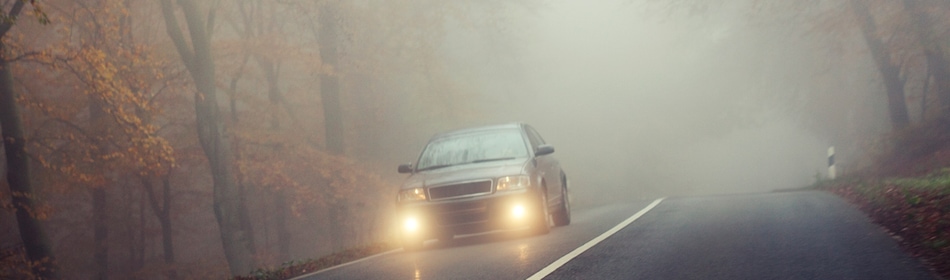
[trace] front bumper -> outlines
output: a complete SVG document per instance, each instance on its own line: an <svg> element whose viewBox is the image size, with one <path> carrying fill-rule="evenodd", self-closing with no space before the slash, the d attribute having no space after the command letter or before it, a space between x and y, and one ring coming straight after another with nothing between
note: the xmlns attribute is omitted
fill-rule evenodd
<svg viewBox="0 0 950 280"><path fill-rule="evenodd" d="M524 227L530 225L533 217L537 216L538 201L536 192L527 190L517 192L496 193L489 195L472 198L432 202L423 202L399 205L399 213L400 229L404 236L424 239L461 234L482 232L501 229L510 229Z"/></svg>

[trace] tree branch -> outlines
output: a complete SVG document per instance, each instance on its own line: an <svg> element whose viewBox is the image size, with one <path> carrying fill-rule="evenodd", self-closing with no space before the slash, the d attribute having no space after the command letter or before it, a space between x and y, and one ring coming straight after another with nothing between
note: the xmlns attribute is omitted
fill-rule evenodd
<svg viewBox="0 0 950 280"><path fill-rule="evenodd" d="M220 1L218 0L214 0L209 9L208 15L207 17L206 28L208 35L209 38L212 37L214 30L215 21L216 15L216 10L217 10L220 3Z"/></svg>
<svg viewBox="0 0 950 280"><path fill-rule="evenodd" d="M6 16L5 20L0 23L0 38L4 37L7 32L11 29L14 23L16 18L18 17L21 12L26 1L16 1L10 11Z"/></svg>
<svg viewBox="0 0 950 280"><path fill-rule="evenodd" d="M160 207L156 196L154 192L153 185L149 179L143 176L139 176L142 183L142 185L146 192L149 203L154 213L156 213L160 215L165 214L165 210ZM167 197L163 199L167 200Z"/></svg>
<svg viewBox="0 0 950 280"><path fill-rule="evenodd" d="M203 42L196 42L196 40L210 40L210 36L206 36L207 32L205 28L205 24L203 24L198 13L198 8L194 1L188 0L178 0L179 5L181 6L189 29L189 33L192 40L192 46L195 46L194 53L203 55L210 52L210 50L202 50L198 48L203 48L208 45ZM170 0L163 0L166 1Z"/></svg>
<svg viewBox="0 0 950 280"><path fill-rule="evenodd" d="M191 71L195 71L194 67L194 51L190 48L186 42L180 27L175 16L171 1L172 0L161 0L162 11L166 25L166 30L176 47L184 63Z"/></svg>

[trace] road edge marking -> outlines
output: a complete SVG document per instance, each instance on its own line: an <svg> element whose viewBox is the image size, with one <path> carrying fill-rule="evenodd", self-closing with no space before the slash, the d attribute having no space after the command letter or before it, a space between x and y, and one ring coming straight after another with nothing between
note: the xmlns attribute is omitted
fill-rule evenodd
<svg viewBox="0 0 950 280"><path fill-rule="evenodd" d="M340 264L305 274L300 275L290 278L290 280L296 280L301 279L331 270L350 265L364 261L384 255L387 255L399 251L403 251L400 247L392 250L376 254L352 261Z"/></svg>
<svg viewBox="0 0 950 280"><path fill-rule="evenodd" d="M525 280L540 280L548 275L582 253L606 239L627 226L651 210L662 201L666 198L662 197L655 200L650 204L638 212L599 236L591 240L555 261L528 278Z"/></svg>

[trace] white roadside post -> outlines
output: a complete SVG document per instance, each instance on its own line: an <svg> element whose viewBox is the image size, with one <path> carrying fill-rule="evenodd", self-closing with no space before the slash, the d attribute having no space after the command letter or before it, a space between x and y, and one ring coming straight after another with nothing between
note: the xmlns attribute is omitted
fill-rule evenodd
<svg viewBox="0 0 950 280"><path fill-rule="evenodd" d="M835 155L834 146L832 146L828 148L828 174L829 178L833 180L834 179L836 178L836 171L834 155Z"/></svg>

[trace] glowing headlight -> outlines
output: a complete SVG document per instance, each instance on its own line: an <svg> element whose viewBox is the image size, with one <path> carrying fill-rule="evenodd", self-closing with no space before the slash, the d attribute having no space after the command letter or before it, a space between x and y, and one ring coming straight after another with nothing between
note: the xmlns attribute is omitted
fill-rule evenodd
<svg viewBox="0 0 950 280"><path fill-rule="evenodd" d="M525 175L519 175L515 176L510 176L502 177L497 179L496 191L503 191L523 189L530 185L530 178Z"/></svg>
<svg viewBox="0 0 950 280"><path fill-rule="evenodd" d="M422 201L426 200L426 196L424 188L411 188L413 189L400 190L398 196L398 201L402 202L409 201Z"/></svg>
<svg viewBox="0 0 950 280"><path fill-rule="evenodd" d="M406 232L414 232L418 231L420 226L419 222L416 218L412 217L409 217L404 220L403 227Z"/></svg>
<svg viewBox="0 0 950 280"><path fill-rule="evenodd" d="M512 216L515 218L521 218L525 216L526 211L524 207L522 205L518 204L519 205L515 205L512 209Z"/></svg>

